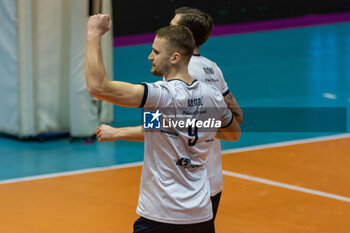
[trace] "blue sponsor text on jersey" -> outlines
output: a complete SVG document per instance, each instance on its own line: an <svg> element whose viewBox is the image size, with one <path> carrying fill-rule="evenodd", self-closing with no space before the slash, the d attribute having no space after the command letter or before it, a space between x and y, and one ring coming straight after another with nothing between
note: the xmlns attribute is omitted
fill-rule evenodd
<svg viewBox="0 0 350 233"><path fill-rule="evenodd" d="M202 106L203 104L202 98L195 98L193 99L188 99L188 107L193 107Z"/></svg>
<svg viewBox="0 0 350 233"><path fill-rule="evenodd" d="M203 69L205 73L210 75L214 74L214 69L210 67L203 67Z"/></svg>
<svg viewBox="0 0 350 233"><path fill-rule="evenodd" d="M183 157L177 161L176 164L177 165L189 170L193 170L202 166L203 165L198 165L192 164L192 163L191 159L187 158L183 158Z"/></svg>

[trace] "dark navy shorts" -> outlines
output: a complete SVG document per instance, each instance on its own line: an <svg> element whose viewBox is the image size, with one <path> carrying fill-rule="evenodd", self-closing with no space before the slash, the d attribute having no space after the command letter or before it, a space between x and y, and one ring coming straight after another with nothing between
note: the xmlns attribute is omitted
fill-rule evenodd
<svg viewBox="0 0 350 233"><path fill-rule="evenodd" d="M135 221L134 225L134 229L133 233L215 233L214 223L213 220L212 220L205 222L193 224L171 224L153 221L142 217L141 217Z"/></svg>
<svg viewBox="0 0 350 233"><path fill-rule="evenodd" d="M214 196L211 196L212 207L213 213L213 219L215 222L215 219L217 212L219 204L221 197L222 192L220 192Z"/></svg>

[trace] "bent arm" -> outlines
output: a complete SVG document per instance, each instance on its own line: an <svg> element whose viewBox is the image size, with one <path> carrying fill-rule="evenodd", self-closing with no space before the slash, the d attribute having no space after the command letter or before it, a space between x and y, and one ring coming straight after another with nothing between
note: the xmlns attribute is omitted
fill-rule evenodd
<svg viewBox="0 0 350 233"><path fill-rule="evenodd" d="M92 16L88 23L88 29L86 49L86 62L85 66L86 76L86 81L89 92L92 96L101 100L107 101L117 105L128 107L139 107L141 103L143 97L144 91L144 85L134 85L129 83L117 81L109 81L107 76L103 62L101 51L101 40L102 34L95 29L93 19L97 19L102 16Z"/></svg>

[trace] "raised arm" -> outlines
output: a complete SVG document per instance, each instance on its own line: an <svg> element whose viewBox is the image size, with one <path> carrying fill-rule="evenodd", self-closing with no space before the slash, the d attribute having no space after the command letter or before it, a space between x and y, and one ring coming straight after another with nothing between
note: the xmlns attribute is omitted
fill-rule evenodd
<svg viewBox="0 0 350 233"><path fill-rule="evenodd" d="M85 70L86 72L86 81L89 92L92 96L101 100L107 101L117 105L128 107L139 107L143 98L144 90L144 85L136 85L125 82L115 81L109 81L104 67L101 51L101 39L102 35L111 29L112 23L109 16L99 14L90 17L88 21L87 28L86 60Z"/></svg>
<svg viewBox="0 0 350 233"><path fill-rule="evenodd" d="M124 140L133 141L144 141L144 133L142 127L142 126L129 127L115 128L108 125L102 124L97 128L96 133L99 142L106 141Z"/></svg>

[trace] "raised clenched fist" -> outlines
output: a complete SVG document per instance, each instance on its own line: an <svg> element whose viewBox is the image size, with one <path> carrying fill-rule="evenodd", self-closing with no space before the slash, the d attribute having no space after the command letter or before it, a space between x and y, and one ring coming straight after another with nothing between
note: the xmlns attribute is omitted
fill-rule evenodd
<svg viewBox="0 0 350 233"><path fill-rule="evenodd" d="M87 24L87 29L88 35L95 36L101 36L105 33L111 29L112 23L112 22L109 15L107 14L98 14L90 17Z"/></svg>

